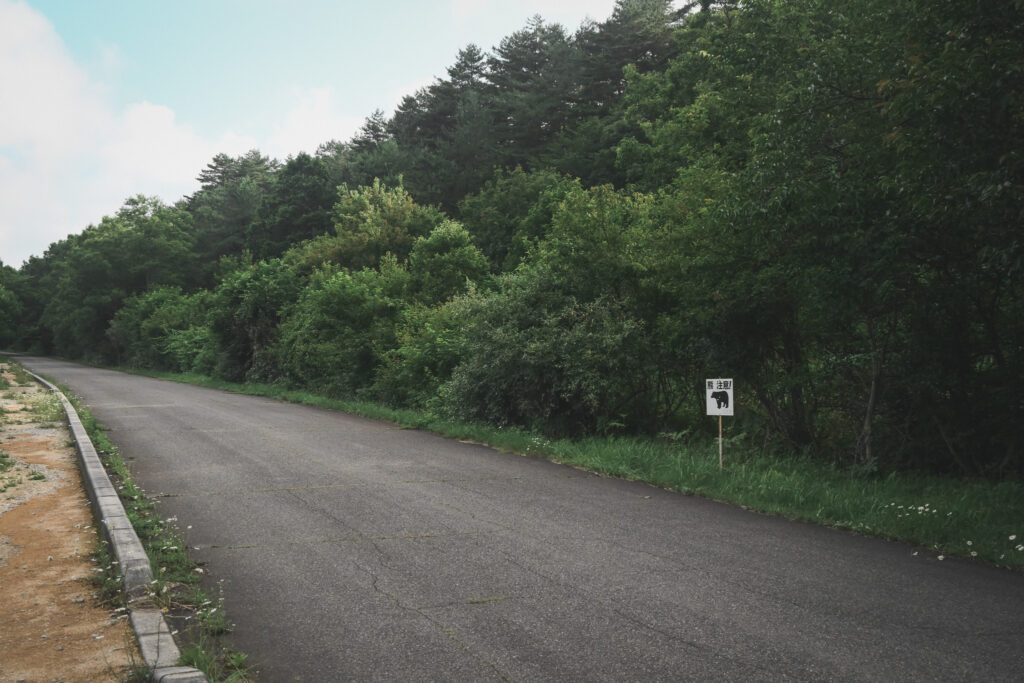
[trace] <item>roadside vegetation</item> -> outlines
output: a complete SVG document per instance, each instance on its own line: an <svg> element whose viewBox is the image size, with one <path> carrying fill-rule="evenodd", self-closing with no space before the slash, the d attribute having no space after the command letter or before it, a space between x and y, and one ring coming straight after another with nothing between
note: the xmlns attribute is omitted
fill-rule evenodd
<svg viewBox="0 0 1024 683"><path fill-rule="evenodd" d="M161 517L157 506L136 484L118 449L105 434L103 427L67 388L62 389L76 409L118 493L126 512L148 555L155 578L146 597L164 612L182 646L181 664L201 669L212 683L240 683L254 678L248 667L246 655L224 647L221 637L231 630L221 596L210 597L201 585L202 569L190 559L175 519ZM90 556L95 566L93 580L101 600L115 613L127 613L128 604L120 571L106 543L98 543ZM57 396L49 392L18 393L10 396L19 402L19 414L26 411L31 414L31 420L44 428L51 423L55 425L65 421L63 405ZM13 377L13 382L1 376L6 389L36 385L35 379L19 364L6 356L0 355L0 366ZM130 667L129 681L149 681L149 670L144 662L134 662ZM0 477L0 493L22 482L19 478ZM0 449L0 475L12 467L12 462L7 453ZM27 475L29 479L46 478L40 473L32 471ZM0 431L4 428L6 412L0 415Z"/></svg>
<svg viewBox="0 0 1024 683"><path fill-rule="evenodd" d="M847 529L861 534L905 542L939 557L963 557L1017 570L1024 567L1024 485L1015 481L970 480L915 473L881 473L825 463L808 455L784 451L766 453L740 433L724 439L724 466L719 470L717 442L702 435L664 434L657 438L601 436L578 439L554 439L520 428L497 428L484 424L455 421L408 409L396 409L366 401L337 399L271 384L227 382L200 375L143 371L139 374L340 411L390 421L405 428L424 429L452 438L489 445L502 451L549 459L601 474L645 482L655 486L733 503L757 511Z"/></svg>
<svg viewBox="0 0 1024 683"><path fill-rule="evenodd" d="M63 414L59 402L55 403L49 395L26 392L21 388L34 385L34 380L25 370L0 354L0 428L0 495L20 485L27 481L41 481L46 479L46 475L34 467L23 463L18 465L8 452L3 449L4 443L15 436L4 437L3 433L12 425L20 425L27 421L39 423L38 428L52 427L62 420Z"/></svg>
<svg viewBox="0 0 1024 683"><path fill-rule="evenodd" d="M155 577L149 591L148 599L163 611L180 645L181 655L180 664L194 667L204 672L211 683L238 683L255 679L244 654L227 648L222 641L222 636L230 632L232 627L225 612L222 595L211 597L201 585L202 568L189 558L182 536L174 518L162 518L156 505L134 481L118 449L105 434L104 428L68 390L62 389L74 405L118 492L127 514L148 555ZM107 550L101 546L94 554L93 559L99 570L94 580L100 590L101 597L114 607L127 609L122 580L116 564Z"/></svg>
<svg viewBox="0 0 1024 683"><path fill-rule="evenodd" d="M839 10L823 0L671 3L667 0L618 0L611 17L570 30L536 17L487 52L469 44L440 79L405 99L391 116L375 111L350 141L325 141L316 152L274 161L255 150L235 158L220 153L198 174L199 190L171 205L141 195L16 269L0 266L0 345L94 362L259 382L421 411L446 419L528 429L553 438L655 438L664 433L712 434L700 391L704 378L733 377L738 408L732 431L767 454L790 451L841 469L1020 481L1024 474L1024 274L1021 240L1024 202L1024 104L1024 24L1014 3L854 0Z"/></svg>
<svg viewBox="0 0 1024 683"><path fill-rule="evenodd" d="M349 410L776 513L907 541L927 549L1017 567L1024 556L1024 247L1024 81L1024 26L1016 3L852 0L841 7L819 0L672 3L667 0L618 0L611 16L570 32L537 16L489 51L467 45L440 79L404 99L392 115L374 111L357 135L278 162L254 150L234 158L220 153L198 172L199 190L173 204L141 196L15 269L0 266L0 344L36 352L155 372ZM735 380L735 417L729 421L726 466L718 471L713 422L705 416L703 382L718 376Z"/></svg>

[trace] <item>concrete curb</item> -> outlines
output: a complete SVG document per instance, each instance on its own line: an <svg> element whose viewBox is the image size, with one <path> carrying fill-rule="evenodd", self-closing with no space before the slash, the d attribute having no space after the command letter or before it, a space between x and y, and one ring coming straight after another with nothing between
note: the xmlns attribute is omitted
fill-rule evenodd
<svg viewBox="0 0 1024 683"><path fill-rule="evenodd" d="M129 602L130 618L144 661L151 671L151 680L155 683L209 683L204 673L194 668L177 666L180 652L160 611L152 608L135 608L131 606L133 600L147 595L153 576L148 557L128 517L75 408L57 387L38 375L30 373L39 382L60 397L81 461L83 478L101 528L113 550L123 577Z"/></svg>

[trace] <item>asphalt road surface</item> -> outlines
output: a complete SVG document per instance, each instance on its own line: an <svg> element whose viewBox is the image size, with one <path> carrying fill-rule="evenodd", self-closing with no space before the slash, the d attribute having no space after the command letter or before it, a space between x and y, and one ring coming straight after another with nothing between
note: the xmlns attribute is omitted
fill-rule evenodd
<svg viewBox="0 0 1024 683"><path fill-rule="evenodd" d="M679 494L343 414L26 356L25 365L73 389L105 425L130 462L138 481L185 532L192 554L222 586L229 617L237 625L229 644L249 654L264 681L423 680L482 681L830 680L845 681L1021 680L1024 676L1024 576L891 543L741 510L733 506Z"/></svg>

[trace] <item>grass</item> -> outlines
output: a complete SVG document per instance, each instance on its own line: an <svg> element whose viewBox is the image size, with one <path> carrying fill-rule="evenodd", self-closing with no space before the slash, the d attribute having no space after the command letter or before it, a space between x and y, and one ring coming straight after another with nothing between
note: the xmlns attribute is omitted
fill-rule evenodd
<svg viewBox="0 0 1024 683"><path fill-rule="evenodd" d="M100 603L110 609L121 618L127 614L128 608L123 588L123 579L110 553L109 546L97 536L96 544L90 556L91 562L96 566L93 570L92 584L97 589ZM137 660L135 654L137 649L132 637L126 635L125 649L128 653L129 662L126 669L119 671L109 668L106 673L109 680L117 680L123 683L144 683L150 680L152 672L149 666Z"/></svg>
<svg viewBox="0 0 1024 683"><path fill-rule="evenodd" d="M30 394L22 395L21 400L25 403L33 421L43 423L42 427L49 426L51 429L54 425L64 423L65 417L62 403L57 395L47 392L46 393Z"/></svg>
<svg viewBox="0 0 1024 683"><path fill-rule="evenodd" d="M905 542L946 555L971 557L1000 566L1024 568L1024 486L1016 482L967 481L910 474L863 475L803 457L773 457L743 449L735 444L728 451L725 467L719 471L714 446L676 446L629 439L595 439L577 443L557 442L548 446L552 458L600 473L645 481L668 488L732 502L754 510L856 531L864 534Z"/></svg>
<svg viewBox="0 0 1024 683"><path fill-rule="evenodd" d="M149 376L331 409L389 421L405 428L425 429L448 437L490 445L500 450L546 458L601 474L640 481L671 490L726 501L753 510L845 529L871 536L904 542L936 553L939 557L958 556L1016 569L1024 568L1024 484L1011 481L962 480L914 474L879 475L844 469L799 455L767 455L737 439L725 442L725 466L719 470L717 441L622 438L611 437L553 441L523 429L500 429L478 424L455 422L412 410L394 409L364 401L335 399L271 384L233 383L194 374L141 372Z"/></svg>
<svg viewBox="0 0 1024 683"><path fill-rule="evenodd" d="M7 364L6 370L14 376L14 382L13 384L0 374L0 389L5 389L14 386L28 386L34 384L34 379L25 369L6 356L0 354L0 364Z"/></svg>
<svg viewBox="0 0 1024 683"><path fill-rule="evenodd" d="M193 667L204 672L211 681L219 681L223 683L240 683L251 679L247 655L233 651L220 658L210 655L213 650L205 640L201 638L197 643L188 645L181 650L181 664Z"/></svg>

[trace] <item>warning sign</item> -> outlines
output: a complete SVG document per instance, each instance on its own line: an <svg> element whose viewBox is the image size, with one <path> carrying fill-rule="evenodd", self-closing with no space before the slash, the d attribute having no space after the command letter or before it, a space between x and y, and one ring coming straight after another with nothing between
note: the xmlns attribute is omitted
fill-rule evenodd
<svg viewBox="0 0 1024 683"><path fill-rule="evenodd" d="M706 395L707 415L718 416L733 416L734 403L733 398L733 383L732 379L719 379L706 379Z"/></svg>

